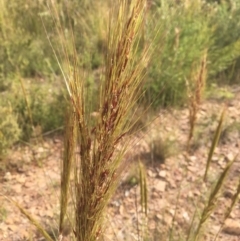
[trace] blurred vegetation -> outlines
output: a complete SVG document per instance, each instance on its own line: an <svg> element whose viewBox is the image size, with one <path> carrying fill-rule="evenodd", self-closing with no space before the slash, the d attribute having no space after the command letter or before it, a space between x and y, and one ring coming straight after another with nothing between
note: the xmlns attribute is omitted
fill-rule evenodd
<svg viewBox="0 0 240 241"><path fill-rule="evenodd" d="M87 73L88 77L87 85L94 102L94 94L98 89L98 70L104 70L104 60L107 47L107 28L110 0L87 0L55 1L55 10L51 9L48 5L48 1L42 0L31 1L27 0L0 1L0 116L8 115L10 125L1 124L0 129L1 135L0 144L1 148L9 147L16 141L20 139L27 140L35 134L34 130L40 126L41 133L56 129L63 125L66 102L61 73L51 46L51 43L63 67L67 66L64 49L53 16L53 11L58 11L65 44L69 42L68 54L74 56L71 49L72 37L72 32L83 71ZM148 2L147 15L143 32L143 40L140 47L154 39L155 50L149 65L145 83L145 94L142 99L143 103L157 108L172 105L183 105L187 99L186 81L191 82L192 69L200 62L203 55L207 54L207 87L214 83L221 84L233 84L239 82L240 48L240 0L220 1L153 0ZM15 133L13 136L7 133ZM93 102L92 111L95 104Z"/></svg>
<svg viewBox="0 0 240 241"><path fill-rule="evenodd" d="M17 141L20 135L20 129L17 122L16 116L11 112L11 108L1 107L0 105L0 114L1 112L0 119L0 153L1 155L5 153L6 149L10 147L15 141Z"/></svg>
<svg viewBox="0 0 240 241"><path fill-rule="evenodd" d="M151 10L155 13L151 25L157 25L160 21L160 33L156 40L156 50L151 62L146 88L146 96L155 107L159 106L167 106L175 104L180 105L184 104L187 98L186 80L191 82L191 72L195 64L199 62L205 52L207 55L207 68L208 76L207 81L208 85L214 82L231 84L239 82L239 70L240 42L240 20L239 22L240 1L236 0L231 2L223 1L217 4L217 1L178 1L174 1L155 1Z"/></svg>

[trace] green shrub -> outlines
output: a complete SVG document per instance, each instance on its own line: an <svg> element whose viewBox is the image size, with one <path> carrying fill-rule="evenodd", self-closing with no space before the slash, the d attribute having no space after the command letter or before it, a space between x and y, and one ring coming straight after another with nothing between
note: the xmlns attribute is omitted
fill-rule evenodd
<svg viewBox="0 0 240 241"><path fill-rule="evenodd" d="M0 61L5 76L12 72L20 71L24 77L41 76L48 76L54 74L59 74L59 68L48 39L49 38L54 46L61 46L61 41L54 27L54 22L51 11L45 2L40 0L34 1L24 0L8 2L4 0L0 2L2 6L0 13L0 44L1 54ZM69 54L73 55L70 45L73 30L78 53L81 53L83 66L95 68L102 64L103 50L106 45L106 34L101 27L106 25L107 15L104 8L106 1L99 1L102 2L93 4L93 1L86 2L74 0L66 2L62 0L56 3L56 11L58 11L65 40L66 47ZM64 60L66 52L60 47L57 52Z"/></svg>
<svg viewBox="0 0 240 241"><path fill-rule="evenodd" d="M39 14L47 10L46 6L38 1L12 1L9 3L5 1L1 1L0 22L0 49L1 77L0 82L5 81L5 78L17 73L21 73L22 76L34 76L38 75L43 76L53 72L57 72L58 69L51 52L51 48L48 43ZM48 22L53 24L50 14L47 17Z"/></svg>
<svg viewBox="0 0 240 241"><path fill-rule="evenodd" d="M174 5L174 8L168 1L163 1L164 5L159 6L156 10L156 16L153 21L160 25L160 36L156 40L156 50L151 62L146 89L146 95L150 102L154 104L154 106L164 105L181 104L185 102L187 98L186 83L186 79L191 82L190 77L193 65L195 62L199 61L205 50L210 46L212 41L211 38L213 30L211 28L209 23L211 19L209 13L202 10L201 6L196 5L194 1L188 8L184 5Z"/></svg>
<svg viewBox="0 0 240 241"><path fill-rule="evenodd" d="M33 134L35 127L40 127L42 132L50 131L63 125L64 114L66 103L64 95L61 91L61 87L56 89L54 81L60 73L60 70L53 52L51 45L56 46L62 46L63 43L65 50L60 47L55 50L61 62L65 59L65 51L67 51L71 60L75 53L71 48L73 30L77 48L74 50L81 54L81 66L89 71L102 65L104 53L106 46L106 34L101 26L106 26L107 15L105 11L106 0L95 4L91 1L58 1L55 6L59 14L63 36L61 39L57 31L52 15L53 8L50 10L45 1L38 0L33 2L28 0L13 1L10 3L4 0L0 1L0 92L6 92L5 97L7 101L1 101L0 106L6 106L9 101L12 105L14 113L18 113L17 121L22 131L21 138L25 140L29 139ZM91 76L88 82L90 94L94 99L96 90L92 91L92 87L95 83ZM19 78L23 81L23 88L19 84ZM22 89L26 88L26 95Z"/></svg>
<svg viewBox="0 0 240 241"><path fill-rule="evenodd" d="M216 13L213 18L212 23L215 27L214 36L213 35L214 42L209 60L212 66L213 66L210 71L211 76L217 76L218 81L221 83L226 83L230 84L239 81L239 66L240 60L239 56L240 48L240 0L235 0L230 3L223 1L216 10Z"/></svg>

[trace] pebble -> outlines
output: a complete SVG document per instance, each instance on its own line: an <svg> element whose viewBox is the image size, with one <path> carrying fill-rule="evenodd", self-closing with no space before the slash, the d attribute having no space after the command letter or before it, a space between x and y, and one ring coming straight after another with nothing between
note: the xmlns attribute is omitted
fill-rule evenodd
<svg viewBox="0 0 240 241"><path fill-rule="evenodd" d="M12 180L12 176L10 172L6 172L6 174L5 174L3 179L5 180L3 181L11 181Z"/></svg>

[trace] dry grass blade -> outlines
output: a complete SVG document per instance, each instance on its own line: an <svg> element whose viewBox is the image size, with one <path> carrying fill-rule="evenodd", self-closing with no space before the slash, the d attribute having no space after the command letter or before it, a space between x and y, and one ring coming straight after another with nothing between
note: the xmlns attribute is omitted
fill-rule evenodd
<svg viewBox="0 0 240 241"><path fill-rule="evenodd" d="M196 206L195 205L195 210L191 220L191 222L187 231L187 234L186 241L190 241L192 238L194 228L195 220L197 216L197 211L198 211Z"/></svg>
<svg viewBox="0 0 240 241"><path fill-rule="evenodd" d="M142 211L145 215L147 218L148 210L148 202L147 189L147 180L146 171L144 166L139 160L139 170L140 186L141 202Z"/></svg>
<svg viewBox="0 0 240 241"><path fill-rule="evenodd" d="M62 51L64 54L65 60L67 61L69 69L70 67L70 61L67 48L68 44L67 45L68 42L65 37L63 28L62 27L59 14L59 10L57 9L57 5L54 0L50 0L50 5L48 5L48 7L51 13L53 13L53 21L55 25L57 32L57 33L61 40L60 42ZM54 47L49 35L47 31L44 23L42 19L43 26L49 43L51 47L56 60L60 70L63 77L66 88L69 95L69 96L73 96L72 95L69 84L71 84L68 82L70 82L67 76L64 71L63 67L62 66L56 50Z"/></svg>
<svg viewBox="0 0 240 241"><path fill-rule="evenodd" d="M215 237L214 241L216 241L219 235L222 230L224 225L224 221L229 218L230 215L232 211L238 200L238 198L240 194L240 177L239 179L238 186L236 191L234 195L232 196L231 201L232 201L230 206L228 207L226 212L224 216L224 219L220 228L216 236ZM235 162L236 158L237 160L238 155L238 153L234 158L232 162Z"/></svg>
<svg viewBox="0 0 240 241"><path fill-rule="evenodd" d="M225 215L225 219L224 217L225 221L230 215L232 211L238 200L238 199L240 192L240 179L239 177L239 181L237 189L234 195L233 195L231 204L227 211ZM234 159L235 161L238 155L237 156L236 155Z"/></svg>
<svg viewBox="0 0 240 241"><path fill-rule="evenodd" d="M209 151L206 167L204 176L204 180L206 183L207 177L207 176L210 165L214 151L218 143L222 128L222 125L224 120L226 109L224 109L222 113L219 121L218 126L215 132L213 140Z"/></svg>
<svg viewBox="0 0 240 241"><path fill-rule="evenodd" d="M9 198L5 196L4 197L17 207L23 215L27 218L28 218L28 219L32 225L34 225L41 234L46 240L47 241L54 241L49 235L46 231L35 218L34 219L32 215L31 215L15 201L10 198Z"/></svg>
<svg viewBox="0 0 240 241"><path fill-rule="evenodd" d="M69 115L67 115L67 120L65 133L64 140L64 154L62 162L61 173L61 193L60 204L61 210L60 210L59 231L59 235L61 235L63 231L64 219L66 215L68 202L69 198L69 189L70 181L71 169L74 156L76 141L76 118L74 114L74 112L70 111Z"/></svg>
<svg viewBox="0 0 240 241"><path fill-rule="evenodd" d="M194 241L198 241L200 239L201 235L201 231L204 225L209 218L212 213L217 205L218 198L222 187L228 174L230 169L234 162L235 162L236 158L233 159L233 160L228 163L224 170L221 174L217 181L217 182L211 192L209 197L208 202L203 211L195 234Z"/></svg>
<svg viewBox="0 0 240 241"><path fill-rule="evenodd" d="M173 216L170 227L168 240L170 241L174 240L175 236L174 238L175 234L175 226L176 228L175 224L177 216L177 210L179 206L181 193L181 186L178 191L178 195L177 195L175 207Z"/></svg>

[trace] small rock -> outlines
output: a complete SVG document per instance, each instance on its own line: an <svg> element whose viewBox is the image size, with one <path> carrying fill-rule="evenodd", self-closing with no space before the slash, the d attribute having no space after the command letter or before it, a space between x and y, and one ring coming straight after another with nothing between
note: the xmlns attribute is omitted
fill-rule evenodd
<svg viewBox="0 0 240 241"><path fill-rule="evenodd" d="M196 156L190 156L189 159L189 161L194 162L198 159L197 158Z"/></svg>
<svg viewBox="0 0 240 241"><path fill-rule="evenodd" d="M220 230L221 226L219 225L211 225L211 229L209 229L210 233L214 235Z"/></svg>
<svg viewBox="0 0 240 241"><path fill-rule="evenodd" d="M124 213L124 206L122 205L120 205L119 210L120 215L123 215Z"/></svg>
<svg viewBox="0 0 240 241"><path fill-rule="evenodd" d="M237 217L237 215L232 211L229 216L229 218L234 219L238 218Z"/></svg>
<svg viewBox="0 0 240 241"><path fill-rule="evenodd" d="M17 182L20 183L25 183L26 181L26 179L24 175L20 175L19 177L18 175Z"/></svg>
<svg viewBox="0 0 240 241"><path fill-rule="evenodd" d="M171 215L167 214L165 214L163 218L163 223L169 226L173 223L172 222L173 217Z"/></svg>
<svg viewBox="0 0 240 241"><path fill-rule="evenodd" d="M226 165L224 161L219 161L218 164L219 165L221 169L225 169L226 167Z"/></svg>
<svg viewBox="0 0 240 241"><path fill-rule="evenodd" d="M187 212L185 210L182 214L182 216L186 221L190 221L190 218Z"/></svg>
<svg viewBox="0 0 240 241"><path fill-rule="evenodd" d="M30 188L34 186L34 183L29 181L30 182L26 182L23 186L27 188Z"/></svg>
<svg viewBox="0 0 240 241"><path fill-rule="evenodd" d="M147 173L149 177L156 177L156 175L152 170L148 170Z"/></svg>
<svg viewBox="0 0 240 241"><path fill-rule="evenodd" d="M3 177L4 181L11 181L12 180L12 176L10 172L8 172L4 175L4 179Z"/></svg>
<svg viewBox="0 0 240 241"><path fill-rule="evenodd" d="M39 147L37 150L38 153L43 153L45 151L43 147Z"/></svg>
<svg viewBox="0 0 240 241"><path fill-rule="evenodd" d="M233 193L229 190L225 190L227 191L224 191L223 195L226 199L227 198L231 199L233 197Z"/></svg>
<svg viewBox="0 0 240 241"><path fill-rule="evenodd" d="M176 182L174 180L170 179L169 182L169 186L170 184L171 189L176 189L177 187Z"/></svg>
<svg viewBox="0 0 240 241"><path fill-rule="evenodd" d="M156 222L154 220L150 220L148 225L150 230L155 230L156 228Z"/></svg>
<svg viewBox="0 0 240 241"><path fill-rule="evenodd" d="M160 170L162 171L159 171L158 175L160 176L158 177L166 178L167 174L168 173L164 170Z"/></svg>
<svg viewBox="0 0 240 241"><path fill-rule="evenodd" d="M223 232L229 234L229 235L233 235L240 236L240 223L239 221L231 220L233 219L228 219L225 221L225 225L223 229Z"/></svg>
<svg viewBox="0 0 240 241"><path fill-rule="evenodd" d="M22 185L20 184L16 184L12 186L12 190L13 190L17 193L21 193L22 191Z"/></svg>
<svg viewBox="0 0 240 241"><path fill-rule="evenodd" d="M187 166L187 168L190 172L194 173L198 173L198 168L195 166Z"/></svg>
<svg viewBox="0 0 240 241"><path fill-rule="evenodd" d="M130 193L129 190L126 190L124 194L126 198L127 197L128 197Z"/></svg>
<svg viewBox="0 0 240 241"><path fill-rule="evenodd" d="M175 215L175 211L177 210L174 209L169 209L168 211L173 217Z"/></svg>
<svg viewBox="0 0 240 241"><path fill-rule="evenodd" d="M194 196L193 192L191 191L188 192L188 197L191 198L195 197Z"/></svg>
<svg viewBox="0 0 240 241"><path fill-rule="evenodd" d="M61 143L61 140L57 138L54 138L53 141L55 143Z"/></svg>
<svg viewBox="0 0 240 241"><path fill-rule="evenodd" d="M165 181L157 180L159 181L155 182L154 187L155 190L157 191L164 192L166 188L166 182Z"/></svg>
<svg viewBox="0 0 240 241"><path fill-rule="evenodd" d="M201 194L202 193L198 190L194 190L194 193L193 191L194 196L200 196Z"/></svg>
<svg viewBox="0 0 240 241"><path fill-rule="evenodd" d="M232 161L233 160L235 156L234 157L233 153L229 153L229 155L228 153L226 157L228 161Z"/></svg>
<svg viewBox="0 0 240 241"><path fill-rule="evenodd" d="M159 194L155 191L154 190L151 194L151 198L159 198Z"/></svg>
<svg viewBox="0 0 240 241"><path fill-rule="evenodd" d="M118 201L112 201L111 204L112 205L116 207L118 207L122 204Z"/></svg>
<svg viewBox="0 0 240 241"><path fill-rule="evenodd" d="M212 162L216 162L219 161L219 156L215 155L212 157Z"/></svg>

